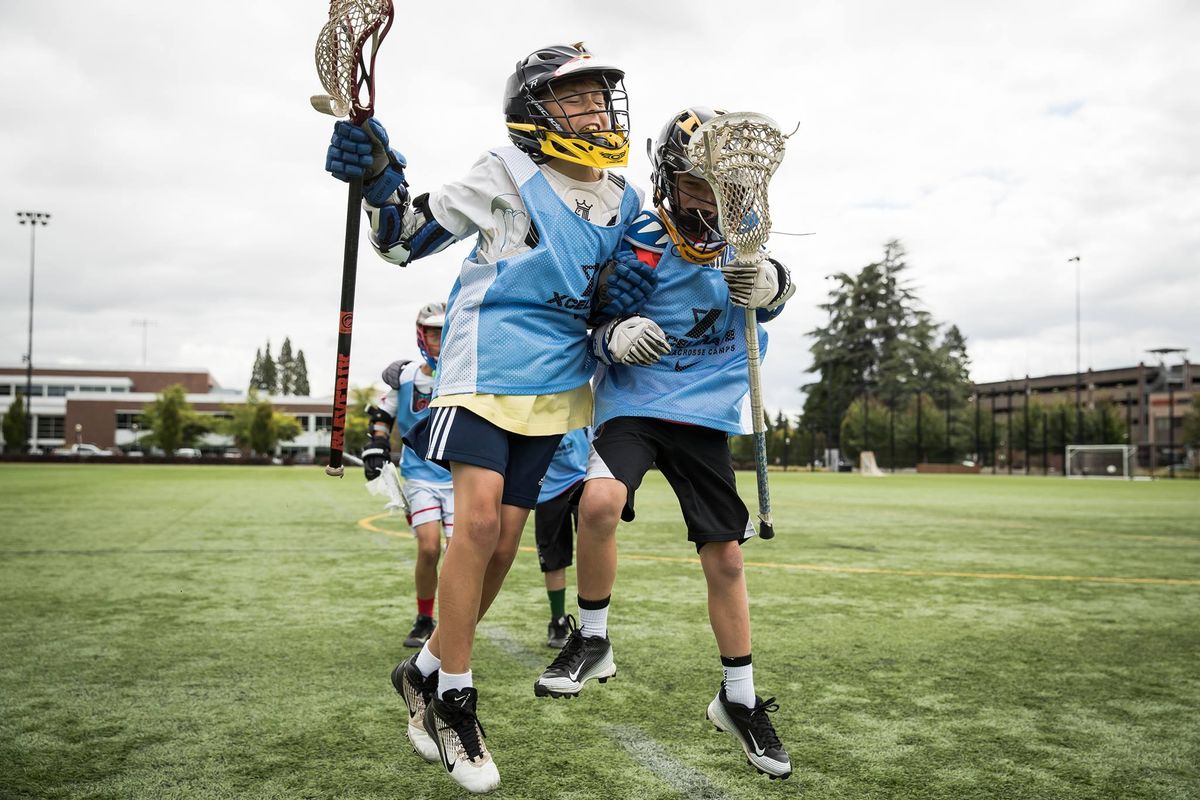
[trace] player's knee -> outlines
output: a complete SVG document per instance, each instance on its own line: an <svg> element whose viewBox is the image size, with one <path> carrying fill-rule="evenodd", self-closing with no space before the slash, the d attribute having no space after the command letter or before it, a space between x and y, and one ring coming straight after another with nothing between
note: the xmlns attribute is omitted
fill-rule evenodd
<svg viewBox="0 0 1200 800"><path fill-rule="evenodd" d="M731 582L743 579L744 567L741 549L737 542L733 541L705 543L701 549L701 559L706 574L710 579L722 582Z"/></svg>
<svg viewBox="0 0 1200 800"><path fill-rule="evenodd" d="M436 564L440 557L441 549L440 540L436 537L422 537L418 542L418 559L426 563Z"/></svg>
<svg viewBox="0 0 1200 800"><path fill-rule="evenodd" d="M456 520L455 538L461 537L472 544L490 551L496 547L500 532L500 519L498 514L482 512L471 515L471 519L464 519L460 517Z"/></svg>
<svg viewBox="0 0 1200 800"><path fill-rule="evenodd" d="M493 562L504 567L506 571L515 560L519 546L519 539L515 539L507 540L502 537L496 546L492 559Z"/></svg>
<svg viewBox="0 0 1200 800"><path fill-rule="evenodd" d="M579 506L580 528L586 527L590 535L614 532L619 522L626 497L626 490L624 484L614 480L594 480L585 484Z"/></svg>

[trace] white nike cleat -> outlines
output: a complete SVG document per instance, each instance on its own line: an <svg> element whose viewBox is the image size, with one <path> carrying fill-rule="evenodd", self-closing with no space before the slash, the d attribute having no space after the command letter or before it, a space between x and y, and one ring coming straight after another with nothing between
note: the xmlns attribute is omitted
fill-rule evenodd
<svg viewBox="0 0 1200 800"><path fill-rule="evenodd" d="M772 779L787 779L792 773L789 755L783 747L767 714L779 710L774 697L765 701L756 695L756 705L752 708L729 702L723 685L717 696L708 706L706 716L719 730L731 733L737 739L749 761L756 770Z"/></svg>
<svg viewBox="0 0 1200 800"><path fill-rule="evenodd" d="M460 690L448 690L443 697L433 699L426 708L424 719L424 730L435 743L443 766L454 781L471 793L485 793L494 790L500 783L499 772L484 742L484 733L476 715L477 692L473 687Z"/></svg>
<svg viewBox="0 0 1200 800"><path fill-rule="evenodd" d="M534 683L535 696L573 697L578 695L587 681L594 679L603 684L616 674L612 645L608 637L584 637L577 627L573 617L567 616L567 622L571 632L559 654Z"/></svg>

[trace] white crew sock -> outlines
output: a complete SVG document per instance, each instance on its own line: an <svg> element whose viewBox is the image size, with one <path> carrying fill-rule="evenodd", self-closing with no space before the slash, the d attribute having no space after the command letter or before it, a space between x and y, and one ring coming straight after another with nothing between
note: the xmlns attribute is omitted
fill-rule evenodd
<svg viewBox="0 0 1200 800"><path fill-rule="evenodd" d="M441 668L441 659L434 655L430 651L428 642L426 642L416 656L414 663L423 676L427 677Z"/></svg>
<svg viewBox="0 0 1200 800"><path fill-rule="evenodd" d="M584 637L607 637L607 621L609 606L607 602L602 609L591 609L579 608L580 629Z"/></svg>
<svg viewBox="0 0 1200 800"><path fill-rule="evenodd" d="M469 670L462 674L448 673L439 668L438 696L444 699L445 694L452 690L460 690L473 687L472 672Z"/></svg>
<svg viewBox="0 0 1200 800"><path fill-rule="evenodd" d="M753 678L753 664L747 664L743 666L723 666L726 696L730 703L737 703L750 708L754 708L756 697Z"/></svg>

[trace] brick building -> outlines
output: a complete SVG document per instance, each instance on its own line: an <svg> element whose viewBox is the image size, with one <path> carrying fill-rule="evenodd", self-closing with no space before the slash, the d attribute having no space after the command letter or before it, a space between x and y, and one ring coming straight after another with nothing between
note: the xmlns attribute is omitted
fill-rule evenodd
<svg viewBox="0 0 1200 800"><path fill-rule="evenodd" d="M983 412L1001 416L1021 413L1026 403L1037 403L1044 407L1068 406L1073 414L1077 396L1079 404L1083 409L1094 409L1109 402L1125 424L1129 443L1138 446L1138 462L1148 468L1167 463L1169 444L1174 439L1176 460L1183 452L1180 431L1183 419L1200 396L1200 369L1185 360L1179 365L1139 365L1105 370L1088 370L1077 377L1076 373L1042 376L974 384L974 390Z"/></svg>
<svg viewBox="0 0 1200 800"><path fill-rule="evenodd" d="M80 441L104 447L131 448L140 434L142 409L167 387L178 384L184 387L187 401L199 414L226 414L225 406L247 402L247 394L223 389L206 369L168 370L66 367L34 369L31 389L32 447L45 451ZM290 396L269 398L277 411L297 417L303 434L281 447L282 454L315 457L328 451L332 420L330 399ZM26 392L26 371L22 366L0 366L0 415L6 412L14 399ZM227 438L210 433L202 443L202 449L217 453L229 445Z"/></svg>

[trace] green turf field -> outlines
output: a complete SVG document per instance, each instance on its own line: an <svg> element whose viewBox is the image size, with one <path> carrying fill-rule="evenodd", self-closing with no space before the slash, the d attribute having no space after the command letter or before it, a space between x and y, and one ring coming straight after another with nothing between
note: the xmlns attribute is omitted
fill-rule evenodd
<svg viewBox="0 0 1200 800"><path fill-rule="evenodd" d="M1200 484L976 477L772 474L778 538L746 546L755 635L756 683L781 703L774 720L797 768L790 781L770 783L751 769L729 736L712 731L702 717L721 675L706 615L703 579L666 484L653 474L638 497L639 520L620 531L622 559L611 618L619 674L604 687L592 683L576 701L535 699L532 681L552 656L543 641L548 613L535 556L524 550L478 640L474 665L482 720L502 776L500 798L1119 798L1197 798L1200 787ZM387 680L413 613L410 541L400 518L386 518L357 477L332 481L315 468L0 464L0 798L449 798L463 795L439 769L418 760L404 740L402 704ZM744 474L743 497L753 498L753 475Z"/></svg>

